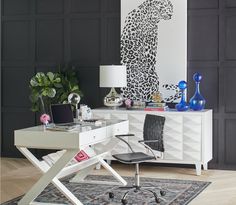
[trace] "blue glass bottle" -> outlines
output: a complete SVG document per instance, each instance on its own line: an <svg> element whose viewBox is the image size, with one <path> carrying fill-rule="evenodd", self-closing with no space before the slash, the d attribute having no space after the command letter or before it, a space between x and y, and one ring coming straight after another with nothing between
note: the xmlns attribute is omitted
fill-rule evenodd
<svg viewBox="0 0 236 205"><path fill-rule="evenodd" d="M184 81L180 81L178 85L179 88L181 93L181 98L180 102L176 105L176 109L179 111L184 111L188 110L189 107L186 101L186 97L185 90L187 87L187 83Z"/></svg>
<svg viewBox="0 0 236 205"><path fill-rule="evenodd" d="M206 101L205 100L201 94L200 91L200 82L202 78L202 77L199 73L195 73L193 76L193 80L195 81L196 87L195 93L193 97L190 100L190 109L197 111L199 111L203 109L204 109Z"/></svg>

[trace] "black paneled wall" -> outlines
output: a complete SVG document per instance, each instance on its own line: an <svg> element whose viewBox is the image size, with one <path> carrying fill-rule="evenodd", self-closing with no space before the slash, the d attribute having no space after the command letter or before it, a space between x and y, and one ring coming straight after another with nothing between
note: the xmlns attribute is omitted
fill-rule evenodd
<svg viewBox="0 0 236 205"><path fill-rule="evenodd" d="M102 99L106 92L99 88L98 68L100 64L119 64L120 56L119 47L120 33L120 0L1 0L2 11L2 68L1 72L2 78L2 88L1 92L2 98L2 129L1 133L2 139L2 155L14 157L20 155L13 145L13 130L18 128L27 127L35 124L35 115L28 109L30 108L28 83L30 78L38 71L56 70L59 63L67 63L76 66L81 89L84 94L83 101L93 107L98 107L102 105ZM214 157L210 167L219 168L236 168L236 153L235 149L236 139L236 59L236 0L188 0L188 69L189 97L193 96L194 88L192 77L193 73L197 71L203 74L201 90L207 101L207 108L214 109Z"/></svg>
<svg viewBox="0 0 236 205"><path fill-rule="evenodd" d="M58 70L58 64L65 64L69 63L77 68L80 87L84 95L82 102L94 107L102 105L102 97L105 93L105 90L100 91L99 87L98 68L100 64L119 64L119 44L120 22L120 2L112 0L8 0L1 0L2 12L2 115L2 155L11 157L20 156L13 144L13 130L34 125L36 121L35 116L30 110L29 91L28 86L30 78L37 72L42 71Z"/></svg>
<svg viewBox="0 0 236 205"><path fill-rule="evenodd" d="M201 90L207 101L207 108L210 108L214 110L213 132L213 159L211 163L211 167L220 168L231 168L236 169L236 150L234 146L236 143L236 63L236 0L189 0L188 3L188 59L188 79L190 86L188 94L192 95L194 91L194 85L192 79L193 72L199 71L204 76L201 85Z"/></svg>

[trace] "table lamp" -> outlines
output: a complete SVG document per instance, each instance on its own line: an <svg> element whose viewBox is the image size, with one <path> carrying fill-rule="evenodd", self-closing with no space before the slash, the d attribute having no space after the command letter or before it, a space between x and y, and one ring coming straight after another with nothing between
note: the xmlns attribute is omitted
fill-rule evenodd
<svg viewBox="0 0 236 205"><path fill-rule="evenodd" d="M127 79L126 66L122 65L101 65L100 68L100 87L111 87L111 89L107 96L105 96L104 100L104 104L105 106L109 106L114 108L123 104L123 97L119 94L116 92L115 88L118 87L126 87L127 85Z"/></svg>

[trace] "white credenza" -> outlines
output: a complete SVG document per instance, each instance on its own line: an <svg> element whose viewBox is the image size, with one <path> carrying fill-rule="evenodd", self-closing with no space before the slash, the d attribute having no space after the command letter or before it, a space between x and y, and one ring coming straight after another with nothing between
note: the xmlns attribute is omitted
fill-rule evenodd
<svg viewBox="0 0 236 205"><path fill-rule="evenodd" d="M164 129L164 145L165 151L162 159L152 162L168 163L191 164L195 164L197 176L201 174L201 165L203 165L204 170L207 170L207 164L212 158L212 110L194 111L179 112L177 111L147 111L137 110L115 109L102 108L100 109L94 109L93 112L94 118L129 120L129 132L135 134L135 137L129 137L128 141L134 149L136 151L147 151L137 141L143 138L143 125L146 114L151 114L165 116L166 119ZM123 142L119 142L113 151L113 153L123 153L128 151L128 147ZM108 160L113 158L108 156Z"/></svg>

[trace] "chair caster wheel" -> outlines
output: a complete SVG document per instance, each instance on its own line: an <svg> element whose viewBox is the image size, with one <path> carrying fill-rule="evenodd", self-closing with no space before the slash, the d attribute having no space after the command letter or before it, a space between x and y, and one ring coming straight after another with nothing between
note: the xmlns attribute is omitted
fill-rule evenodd
<svg viewBox="0 0 236 205"><path fill-rule="evenodd" d="M157 197L155 199L156 203L158 203L158 205L161 201L161 199Z"/></svg>
<svg viewBox="0 0 236 205"><path fill-rule="evenodd" d="M123 205L129 204L128 203L128 201L126 199L122 199L121 201Z"/></svg>
<svg viewBox="0 0 236 205"><path fill-rule="evenodd" d="M110 192L109 193L109 198L112 199L114 198L114 193Z"/></svg>
<svg viewBox="0 0 236 205"><path fill-rule="evenodd" d="M166 195L166 191L161 190L160 193L161 196L165 196Z"/></svg>

